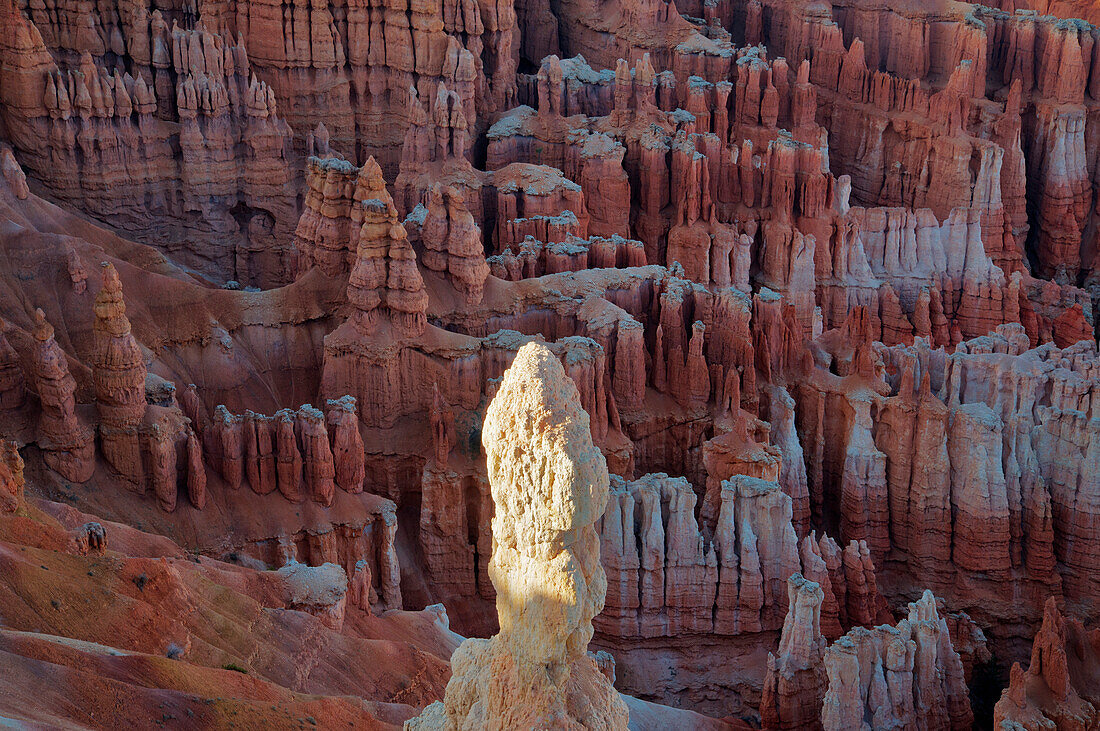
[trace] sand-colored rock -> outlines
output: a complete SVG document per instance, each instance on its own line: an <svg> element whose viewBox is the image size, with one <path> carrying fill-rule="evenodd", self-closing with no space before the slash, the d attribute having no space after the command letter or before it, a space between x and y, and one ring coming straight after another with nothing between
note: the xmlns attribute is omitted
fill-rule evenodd
<svg viewBox="0 0 1100 731"><path fill-rule="evenodd" d="M452 659L453 674L444 702L429 707L423 716L406 724L406 728L461 728L470 724L495 727L557 725L624 729L628 715L627 707L587 653L593 618L602 608L607 579L599 562L599 538L594 528L607 500L607 475L603 457L591 444L586 414L580 408L577 391L554 356L542 346L530 344L521 349L489 408L483 434L495 511L493 522L493 557L488 568L495 587L501 632L488 640L466 640Z"/></svg>

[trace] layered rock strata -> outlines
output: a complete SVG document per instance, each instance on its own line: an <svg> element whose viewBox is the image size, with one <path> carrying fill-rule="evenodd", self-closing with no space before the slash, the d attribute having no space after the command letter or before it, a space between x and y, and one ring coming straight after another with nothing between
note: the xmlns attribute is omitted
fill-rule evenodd
<svg viewBox="0 0 1100 731"><path fill-rule="evenodd" d="M797 573L788 578L789 608L785 619L777 654L769 653L767 674L761 704L762 727L768 729L821 729L821 700L824 696L826 681L823 662L826 643L821 631L821 606L825 595L820 586Z"/></svg>
<svg viewBox="0 0 1100 731"><path fill-rule="evenodd" d="M252 75L244 40L213 22L185 29L159 9L112 9L109 16L127 21L108 25L92 14L78 32L70 27L67 13L53 14L7 2L0 10L8 34L0 48L0 68L4 77L1 109L12 142L22 161L58 197L174 254L211 277L273 287L288 281L291 271L287 239L295 214L289 126L278 115L274 90Z"/></svg>
<svg viewBox="0 0 1100 731"><path fill-rule="evenodd" d="M39 398L40 410L37 439L43 450L43 457L49 467L72 482L82 483L91 478L95 468L95 453L94 428L82 422L78 414L74 395L76 384L69 370L67 359L54 337L54 328L46 321L45 314L40 309L35 311L33 367L34 388Z"/></svg>
<svg viewBox="0 0 1100 731"><path fill-rule="evenodd" d="M821 584L827 599L823 614L828 636L840 636L841 626L868 625L893 619L877 589L874 570L866 544L853 543L843 550L831 538L810 536L799 541L791 523L791 500L776 483L738 474L722 484L720 509L714 526L699 525L695 516L696 496L686 479L653 473L629 483L613 478L610 502L600 524L603 562L608 576L608 593L605 611L595 619L595 626L606 638L675 637L684 634L735 635L781 629L788 614L788 578L799 571Z"/></svg>
<svg viewBox="0 0 1100 731"><path fill-rule="evenodd" d="M141 429L146 409L145 383L147 372L143 354L131 331L118 273L112 264L106 262L103 268L103 285L95 300L95 354L93 360L93 374L100 425L99 430L102 453L108 464L139 491L143 491L145 479L141 448Z"/></svg>

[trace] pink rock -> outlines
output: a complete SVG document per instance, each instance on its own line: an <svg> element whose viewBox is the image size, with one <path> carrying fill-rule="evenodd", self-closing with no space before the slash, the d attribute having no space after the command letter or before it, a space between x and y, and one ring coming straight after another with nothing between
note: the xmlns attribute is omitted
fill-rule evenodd
<svg viewBox="0 0 1100 731"><path fill-rule="evenodd" d="M444 401L437 383L433 383L433 400L431 410L431 415L433 454L436 464L441 467L447 464L451 450L454 445L454 413L449 404Z"/></svg>
<svg viewBox="0 0 1100 731"><path fill-rule="evenodd" d="M777 656L770 653L761 704L762 729L821 729L821 701L824 695L826 682L823 663L826 642L821 631L821 607L824 596L820 586L796 573L788 579L789 607L784 623Z"/></svg>
<svg viewBox="0 0 1100 731"><path fill-rule="evenodd" d="M0 447L2 459L0 459L0 513L14 513L24 507L24 490L25 480L23 472L24 463L18 452L16 444L11 441L4 441Z"/></svg>
<svg viewBox="0 0 1100 731"><path fill-rule="evenodd" d="M151 460L150 476L154 493L162 510L169 512L175 510L177 498L177 466L176 459L177 449L174 436L168 423L158 422L151 426L149 437L149 445Z"/></svg>
<svg viewBox="0 0 1100 731"><path fill-rule="evenodd" d="M929 728L968 729L973 721L960 658L952 647L947 625L937 614L934 596L926 590L921 600L909 605L909 615L894 626L882 625L870 630L860 627L853 630L830 646L824 655L829 686L824 697L821 718L824 729L844 729L859 727L867 717L875 727L917 725ZM917 707L914 699L920 699L921 707Z"/></svg>
<svg viewBox="0 0 1100 731"><path fill-rule="evenodd" d="M276 465L278 489L283 496L294 503L304 501L303 486L303 462L295 430L296 414L287 408L275 413L276 431Z"/></svg>
<svg viewBox="0 0 1100 731"><path fill-rule="evenodd" d="M332 443L332 451L335 468L335 479L338 486L350 493L363 492L365 475L363 442L360 433L355 398L346 396L340 399L327 401L329 409L326 423Z"/></svg>
<svg viewBox="0 0 1100 731"><path fill-rule="evenodd" d="M194 507L200 510L204 509L207 502L205 465L201 446L199 440L194 431L188 431L186 448L187 460L187 491L189 500Z"/></svg>
<svg viewBox="0 0 1100 731"><path fill-rule="evenodd" d="M243 420L238 416L231 414L223 405L219 405L215 411L213 429L221 451L221 475L231 489L236 490L242 486L245 474L245 453Z"/></svg>
<svg viewBox="0 0 1100 731"><path fill-rule="evenodd" d="M303 475L306 490L311 499L326 507L332 506L335 496L335 470L333 456L322 412L308 405L304 405L298 409L297 424L302 446Z"/></svg>
<svg viewBox="0 0 1100 731"><path fill-rule="evenodd" d="M24 375L20 364L18 355L9 343L4 331L7 325L0 319L0 410L10 410L19 408L25 403L26 392Z"/></svg>
<svg viewBox="0 0 1100 731"><path fill-rule="evenodd" d="M245 450L245 468L249 485L256 494L267 494L277 489L275 442L273 421L268 417L248 411L244 416L242 421Z"/></svg>
<svg viewBox="0 0 1100 731"><path fill-rule="evenodd" d="M429 189L427 207L420 234L424 248L423 264L429 269L446 274L458 291L463 294L468 305L474 306L480 303L489 268L485 261L484 245L480 228L467 208L460 189L449 186L445 188L436 185Z"/></svg>
<svg viewBox="0 0 1100 731"><path fill-rule="evenodd" d="M1096 630L1087 631L1077 619L1063 617L1053 596L1046 601L1042 626L1034 639L1030 664L1025 672L1017 662L1012 665L1010 682L994 709L995 724L1015 724L1023 728L1085 728L1095 723L1100 711L1095 687L1086 680L1095 676L1098 661Z"/></svg>
<svg viewBox="0 0 1100 731"><path fill-rule="evenodd" d="M355 564L354 571L348 585L348 603L368 613L371 611L372 597L376 601L372 584L372 575L369 563L365 560L360 560Z"/></svg>
<svg viewBox="0 0 1100 731"><path fill-rule="evenodd" d="M392 198L385 190L380 168L372 157L364 166L371 190L382 197L365 200L361 203L364 211L355 263L349 279L348 298L355 309L352 322L360 332L371 333L378 326L380 316L387 319L401 337L413 337L423 332L426 322L427 293L415 262L415 254L408 242L405 230L398 221Z"/></svg>

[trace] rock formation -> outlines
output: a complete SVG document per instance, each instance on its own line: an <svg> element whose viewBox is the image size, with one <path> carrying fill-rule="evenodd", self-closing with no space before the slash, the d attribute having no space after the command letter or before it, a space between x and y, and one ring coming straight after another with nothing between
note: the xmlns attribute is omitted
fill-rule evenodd
<svg viewBox="0 0 1100 731"><path fill-rule="evenodd" d="M7 410L17 409L23 406L26 396L25 378L20 364L18 355L8 341L3 331L5 324L0 320L0 409Z"/></svg>
<svg viewBox="0 0 1100 731"><path fill-rule="evenodd" d="M2 459L0 463L0 512L7 513L13 513L23 508L25 503L24 494L25 482L24 471L24 463L14 442L6 441L0 447Z"/></svg>
<svg viewBox="0 0 1100 731"><path fill-rule="evenodd" d="M768 669L761 705L761 713L764 729L808 729L821 728L821 713L820 700L824 695L825 682L823 660L826 642L821 633L821 606L824 596L820 586L796 573L788 579L789 603L777 657L769 652Z"/></svg>
<svg viewBox="0 0 1100 731"><path fill-rule="evenodd" d="M12 153L11 148L4 146L0 151L0 170L16 197L20 199L26 199L29 194L29 189L27 185L25 175Z"/></svg>
<svg viewBox="0 0 1100 731"><path fill-rule="evenodd" d="M1088 728L1100 719L1100 701L1096 681L1100 658L1098 654L1097 630L1087 631L1079 621L1062 615L1055 598L1051 597L1046 603L1042 625L1033 642L1030 665L1024 671L1019 663L1013 663L1009 684L995 708L995 724L1000 728L1023 729L1071 728Z"/></svg>
<svg viewBox="0 0 1100 731"><path fill-rule="evenodd" d="M2 105L11 143L20 159L56 197L109 220L123 230L175 253L197 268L218 277L228 268L228 279L267 287L289 282L288 250L279 240L292 231L294 213L290 145L292 130L279 115L273 89L250 73L249 54L240 38L211 17L196 25L152 7L121 11L124 21L89 18L79 31L70 30L67 20L35 10L24 13L15 3L6 3L0 10L8 34L0 50L0 65L6 70ZM66 57L58 63L51 57L49 48Z"/></svg>
<svg viewBox="0 0 1100 731"><path fill-rule="evenodd" d="M449 277L457 290L465 296L467 304L474 306L480 303L489 269L485 259L481 230L465 205L462 193L454 187L443 189L436 185L429 190L425 216L419 233L424 252L421 260L426 268L442 273Z"/></svg>
<svg viewBox="0 0 1100 731"><path fill-rule="evenodd" d="M49 467L67 479L79 483L89 480L95 469L95 453L94 430L79 420L74 396L75 382L70 373L66 357L54 338L54 328L48 323L42 310L38 308L35 312L34 380L41 407L38 429L38 440L42 447L44 460Z"/></svg>
<svg viewBox="0 0 1100 731"><path fill-rule="evenodd" d="M222 404L215 411L212 430L215 436L202 455L219 467L221 477L230 489L236 490L247 484L255 494L264 495L277 491L290 502L300 502L308 498L327 507L333 504L336 486L353 495L363 491L365 478L364 450L354 397L346 396L329 400L327 414L309 404L304 404L298 410L281 409L272 417L249 411L242 415L234 415Z"/></svg>
<svg viewBox="0 0 1100 731"><path fill-rule="evenodd" d="M883 625L872 629L858 628L831 644L825 654L825 666L828 676L828 687L823 700L821 719L824 729L911 727L954 729L970 729L973 720L960 659L952 647L947 625L937 614L935 598L927 590L919 601L909 604L909 615L895 626Z"/></svg>
<svg viewBox="0 0 1100 731"><path fill-rule="evenodd" d="M360 229L355 263L351 270L348 286L348 299L356 311L351 322L362 333L371 334L383 318L389 322L398 337L412 337L424 331L427 299L422 278L417 268L415 254L407 239L407 233L399 221L392 200L381 181L381 170L371 158L365 166L372 190L380 191L380 197L361 201L363 221Z"/></svg>
<svg viewBox="0 0 1100 731"><path fill-rule="evenodd" d="M100 420L99 432L103 455L108 464L139 491L144 491L144 476L140 433L146 405L145 390L146 368L143 355L131 331L118 274L113 264L105 263L103 269L103 285L95 300L95 352L93 368L97 407Z"/></svg>
<svg viewBox="0 0 1100 731"><path fill-rule="evenodd" d="M336 630L340 629L344 620L347 602L348 580L343 568L337 564L328 563L315 567L308 566L297 562L292 562L279 569L277 573L286 582L287 604L289 608L307 612L319 617L326 626Z"/></svg>
<svg viewBox="0 0 1100 731"><path fill-rule="evenodd" d="M335 466L322 412L305 404L299 411L299 424L301 436L304 484L306 492L312 500L327 507L332 505L335 497Z"/></svg>
<svg viewBox="0 0 1100 731"><path fill-rule="evenodd" d="M358 207L369 193L359 183L369 183L363 168L358 168L343 159L309 157L305 176L308 189L295 233L295 246L298 258L297 265L299 273L317 265L328 276L338 276L349 271L355 260L355 245L359 232L355 226L356 214L361 214Z"/></svg>
<svg viewBox="0 0 1100 731"><path fill-rule="evenodd" d="M71 531L76 552L81 555L101 555L107 550L108 544L106 529L99 522L88 522Z"/></svg>
<svg viewBox="0 0 1100 731"><path fill-rule="evenodd" d="M1095 720L1090 627L1100 621L1100 466L1097 158L1100 44L1096 10L1077 0L992 0L988 3L752 0L317 3L0 1L0 428L7 455L0 465L0 654L17 670L0 677L0 714L19 725L132 727L185 718L196 726L272 725L308 715L324 727L358 723L452 725L829 728L981 726L1002 689L997 719L1012 727L1086 726ZM125 703L100 703L103 682ZM227 703L199 703L216 686ZM566 420L536 434L542 417Z"/></svg>
<svg viewBox="0 0 1100 731"><path fill-rule="evenodd" d="M349 396L328 403L329 409L327 421L331 439L335 473L335 480L338 486L350 493L362 492L365 475L363 442L360 434L355 399Z"/></svg>
<svg viewBox="0 0 1100 731"><path fill-rule="evenodd" d="M791 501L777 483L739 474L722 484L720 509L713 527L700 526L695 517L696 496L687 480L654 473L629 483L613 477L609 505L600 524L603 560L608 576L608 594L605 611L595 621L600 632L610 637L673 637L685 632L732 635L781 629L790 615L788 578L799 571L819 582L829 598L826 609L829 632L839 637L839 626L870 625L890 616L878 591L867 545L852 542L844 551L826 535L818 542L815 535L798 541L791 520Z"/></svg>
<svg viewBox="0 0 1100 731"><path fill-rule="evenodd" d="M205 506L207 500L206 489L207 481L201 445L198 438L193 431L189 431L187 436L186 449L187 477L187 495L192 505L201 511Z"/></svg>
<svg viewBox="0 0 1100 731"><path fill-rule="evenodd" d="M599 539L594 526L607 500L608 479L604 459L591 443L587 414L580 408L579 394L552 353L537 344L527 344L517 354L487 412L483 436L495 512L493 520L493 556L488 568L496 591L500 632L489 640L467 639L452 658L452 675L444 701L429 706L421 717L407 723L406 728L461 728L469 726L514 727L569 725L599 728L624 728L627 722L628 709L586 650L592 635L592 618L601 611L607 582L599 560Z"/></svg>

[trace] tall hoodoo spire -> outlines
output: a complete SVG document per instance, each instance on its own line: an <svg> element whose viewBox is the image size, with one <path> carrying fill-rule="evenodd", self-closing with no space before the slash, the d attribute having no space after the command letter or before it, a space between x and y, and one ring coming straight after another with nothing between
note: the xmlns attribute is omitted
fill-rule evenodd
<svg viewBox="0 0 1100 731"><path fill-rule="evenodd" d="M80 422L77 415L75 397L76 383L70 372L66 356L54 337L54 330L40 308L34 312L33 334L35 341L33 356L33 379L42 406L38 426L38 442L43 451L43 459L50 468L72 482L82 483L90 479L95 469L94 430Z"/></svg>
<svg viewBox="0 0 1100 731"><path fill-rule="evenodd" d="M147 371L141 350L131 331L118 273L112 263L103 262L103 285L94 302L95 321L94 325L95 349L93 360L93 378L99 415L103 455L109 464L141 492L144 488L140 436L140 429L146 410L145 383Z"/></svg>
<svg viewBox="0 0 1100 731"><path fill-rule="evenodd" d="M488 571L496 589L500 633L488 640L470 638L452 655L452 675L444 702L430 705L421 716L406 723L406 729L582 727L625 730L629 714L623 701L586 651L593 632L591 619L603 609L607 580L600 562L600 543L595 526L607 503L609 482L605 459L592 443L588 416L581 407L578 391L555 356L542 344L530 343L521 348L488 409L482 436L495 511L493 522L493 552Z"/></svg>

